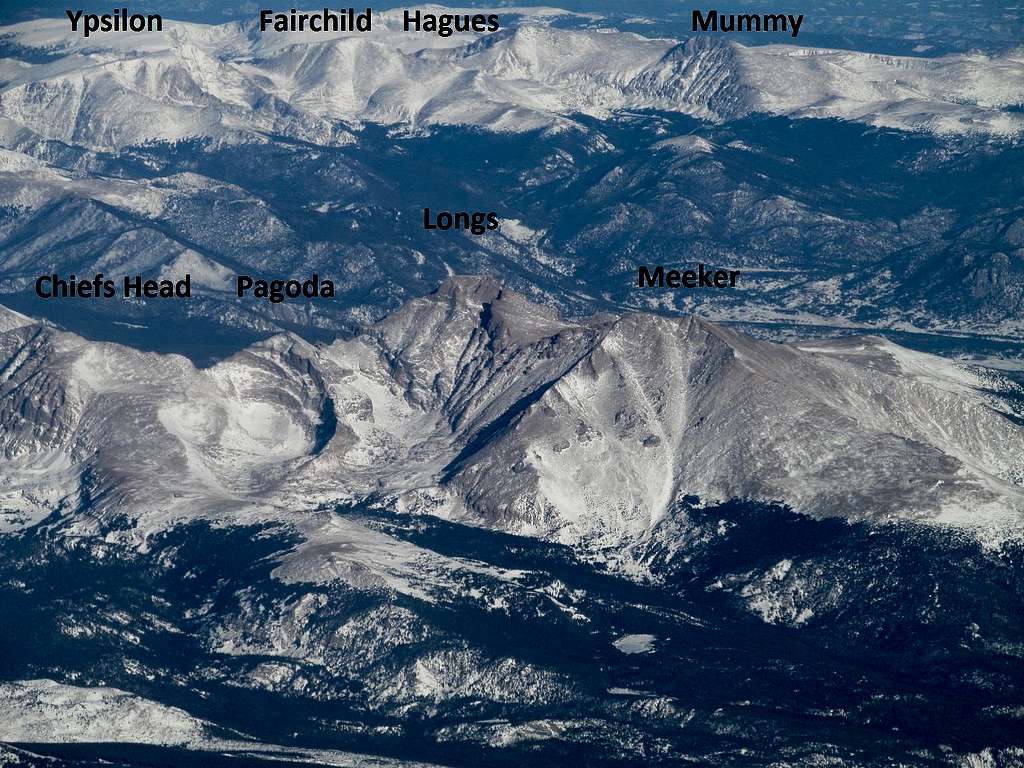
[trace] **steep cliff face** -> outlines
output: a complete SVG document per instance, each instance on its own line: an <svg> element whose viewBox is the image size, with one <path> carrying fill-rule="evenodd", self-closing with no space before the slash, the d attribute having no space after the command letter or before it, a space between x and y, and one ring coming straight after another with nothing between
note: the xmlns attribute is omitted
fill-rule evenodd
<svg viewBox="0 0 1024 768"><path fill-rule="evenodd" d="M1020 427L983 392L985 381L938 358L914 354L878 339L792 346L759 342L694 318L672 319L637 315L620 318L584 357L486 446L461 463L452 478L469 505L497 524L574 543L595 537L604 544L638 537L655 527L682 493L709 498L776 499L812 515L866 519L901 517L983 522L1018 517L1021 507L1022 436Z"/></svg>

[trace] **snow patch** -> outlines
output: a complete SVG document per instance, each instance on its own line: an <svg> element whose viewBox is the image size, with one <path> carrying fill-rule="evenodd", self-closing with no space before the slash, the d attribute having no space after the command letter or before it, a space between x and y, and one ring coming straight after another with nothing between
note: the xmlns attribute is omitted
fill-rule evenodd
<svg viewBox="0 0 1024 768"><path fill-rule="evenodd" d="M653 651L657 636L650 634L627 634L613 642L614 647L622 653L629 655L649 653Z"/></svg>

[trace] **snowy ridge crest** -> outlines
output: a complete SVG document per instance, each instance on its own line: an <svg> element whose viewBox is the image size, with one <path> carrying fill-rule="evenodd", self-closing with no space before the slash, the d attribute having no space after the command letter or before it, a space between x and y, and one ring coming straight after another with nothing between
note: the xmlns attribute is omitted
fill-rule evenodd
<svg viewBox="0 0 1024 768"><path fill-rule="evenodd" d="M254 23L211 26L167 21L163 33L111 34L86 41L68 31L65 20L40 20L0 29L15 56L0 63L0 111L6 123L1 135L28 133L99 150L199 137L240 142L272 133L326 145L352 142L351 131L368 122L422 130L449 124L516 132L568 124L578 115L605 117L625 109L669 110L712 120L727 120L756 112L803 117L834 117L887 127L944 134L1021 135L1024 117L1008 108L1024 103L1024 61L1018 52L999 57L967 55L922 59L783 45L748 47L718 39L696 38L684 41L646 38L632 33L552 26L552 10L501 10L503 30L486 36L459 34L447 38L401 32L401 10L377 14L371 34L256 33Z"/></svg>

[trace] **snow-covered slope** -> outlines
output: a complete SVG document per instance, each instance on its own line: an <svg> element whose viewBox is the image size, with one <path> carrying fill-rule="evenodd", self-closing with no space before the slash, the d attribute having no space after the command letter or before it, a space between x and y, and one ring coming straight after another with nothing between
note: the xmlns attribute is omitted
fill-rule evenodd
<svg viewBox="0 0 1024 768"><path fill-rule="evenodd" d="M0 447L5 459L0 479L7 529L30 525L53 509L94 518L125 514L149 530L192 516L310 510L331 502L386 498L403 509L463 518L518 533L600 548L640 540L656 527L679 497L777 499L810 516L874 520L908 518L974 528L1018 529L1024 514L1024 428L1008 402L992 394L1009 384L875 338L794 345L766 343L695 319L634 315L569 324L485 278L454 278L429 297L418 299L355 338L317 346L292 336L276 336L204 371L183 359L97 343L37 325L13 325L0 339Z"/></svg>
<svg viewBox="0 0 1024 768"><path fill-rule="evenodd" d="M327 145L352 141L350 128L366 122L422 128L433 125L466 124L509 132L562 125L578 114L604 117L618 110L643 108L676 111L718 121L755 112L853 119L877 125L943 133L1020 134L1023 117L1004 108L1024 103L1024 57L1017 54L994 57L978 55L920 59L781 45L748 48L719 39L694 38L683 42L600 29L552 26L556 11L501 11L503 29L486 36L459 34L446 38L401 32L401 12L377 13L371 34L259 33L254 24L201 25L167 22L163 33L111 34L86 39L70 32L66 20L35 21L0 29L16 58L0 59L0 114L7 147L19 130L89 148L111 148L194 137L229 139L275 134Z"/></svg>
<svg viewBox="0 0 1024 768"><path fill-rule="evenodd" d="M371 764L383 768L428 768L431 764L329 750L306 749L262 743L232 734L233 738L216 735L223 730L184 711L116 688L104 686L90 687L61 684L49 679L35 679L0 683L0 742L26 744L89 743L106 743L142 744L191 749L200 756L229 754L236 759L251 758L256 761L297 760L304 763L354 768ZM19 753L10 754L0 751L5 765L20 765Z"/></svg>
<svg viewBox="0 0 1024 768"><path fill-rule="evenodd" d="M876 338L836 345L792 347L758 342L695 319L670 319L636 315L620 319L582 361L544 393L500 438L461 465L456 485L486 513L510 522L516 529L573 542L594 537L605 544L643 535L663 518L681 493L708 498L780 499L805 512L819 516L932 518L963 523L1019 519L1023 497L1019 484L1024 456L1021 430L979 396L981 381L936 358L918 357Z"/></svg>
<svg viewBox="0 0 1024 768"><path fill-rule="evenodd" d="M202 742L207 725L179 709L156 703L114 688L84 688L59 684L51 680L40 679L0 684L0 711L3 723L0 727L0 742L86 742L111 741L171 745L183 745Z"/></svg>

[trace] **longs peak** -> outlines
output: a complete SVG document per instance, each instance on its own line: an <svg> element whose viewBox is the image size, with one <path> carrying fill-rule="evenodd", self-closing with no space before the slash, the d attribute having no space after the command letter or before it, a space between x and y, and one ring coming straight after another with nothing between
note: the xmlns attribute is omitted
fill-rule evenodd
<svg viewBox="0 0 1024 768"><path fill-rule="evenodd" d="M872 337L784 345L766 342L696 318L636 314L569 321L486 278L456 277L352 338L317 345L282 335L202 371L183 360L90 341L40 326L11 324L0 336L0 432L4 437L3 487L9 528L30 525L55 509L128 515L151 523L199 514L240 514L255 500L293 511L335 501L390 498L404 508L461 516L510 531L602 548L640 539L658 525L680 497L777 499L806 514L864 519L916 518L969 527L1019 527L1024 509L1024 430L1008 402L992 393L1009 383Z"/></svg>

